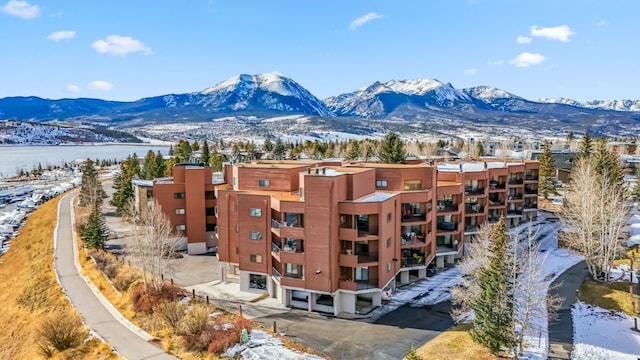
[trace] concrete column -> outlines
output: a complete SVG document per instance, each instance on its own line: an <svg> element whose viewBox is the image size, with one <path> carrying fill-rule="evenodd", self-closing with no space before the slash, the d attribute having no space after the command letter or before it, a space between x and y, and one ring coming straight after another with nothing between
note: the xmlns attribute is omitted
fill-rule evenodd
<svg viewBox="0 0 640 360"><path fill-rule="evenodd" d="M447 255L446 258L446 263L449 264L454 264L454 255Z"/></svg>
<svg viewBox="0 0 640 360"><path fill-rule="evenodd" d="M373 293L372 298L372 305L375 306L381 306L381 292L375 292L377 293Z"/></svg>
<svg viewBox="0 0 640 360"><path fill-rule="evenodd" d="M401 271L400 275L401 275L400 281L402 284L406 284L410 282L409 273L408 269L407 271Z"/></svg>
<svg viewBox="0 0 640 360"><path fill-rule="evenodd" d="M437 268L444 268L444 256L436 256L436 264Z"/></svg>
<svg viewBox="0 0 640 360"><path fill-rule="evenodd" d="M427 271L426 268L422 268L418 270L418 276L421 280L422 279L426 278Z"/></svg>
<svg viewBox="0 0 640 360"><path fill-rule="evenodd" d="M316 294L314 293L309 292L308 301L308 311L310 312L314 310L316 303Z"/></svg>

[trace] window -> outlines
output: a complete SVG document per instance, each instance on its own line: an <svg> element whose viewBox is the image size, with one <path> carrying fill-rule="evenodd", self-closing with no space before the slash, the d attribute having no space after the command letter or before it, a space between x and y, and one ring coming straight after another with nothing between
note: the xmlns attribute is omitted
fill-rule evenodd
<svg viewBox="0 0 640 360"><path fill-rule="evenodd" d="M390 212L388 213L387 214L387 223L391 222L392 220L392 213Z"/></svg>
<svg viewBox="0 0 640 360"><path fill-rule="evenodd" d="M184 225L176 225L175 229L178 231L182 231L186 230L186 226Z"/></svg>
<svg viewBox="0 0 640 360"><path fill-rule="evenodd" d="M211 207L210 208L206 208L205 211L206 216L214 216L216 213L215 208Z"/></svg>
<svg viewBox="0 0 640 360"><path fill-rule="evenodd" d="M388 181L386 180L376 180L376 188L387 188L388 186Z"/></svg>
<svg viewBox="0 0 640 360"><path fill-rule="evenodd" d="M250 208L250 216L253 217L261 217L261 209L259 208Z"/></svg>
<svg viewBox="0 0 640 360"><path fill-rule="evenodd" d="M239 231L239 225L235 225L235 233L238 233Z"/></svg>
<svg viewBox="0 0 640 360"><path fill-rule="evenodd" d="M387 272L390 272L392 267L392 265L393 264L389 263L387 265Z"/></svg>
<svg viewBox="0 0 640 360"><path fill-rule="evenodd" d="M269 187L270 185L270 181L265 179L261 179L257 181L259 182L258 183L259 187Z"/></svg>
<svg viewBox="0 0 640 360"><path fill-rule="evenodd" d="M185 213L185 209L175 209L175 214L178 215L184 215Z"/></svg>
<svg viewBox="0 0 640 360"><path fill-rule="evenodd" d="M214 231L217 232L217 228L216 224L206 224L205 227L205 231L208 232Z"/></svg>
<svg viewBox="0 0 640 360"><path fill-rule="evenodd" d="M303 267L300 265L288 263L286 263L285 266L285 273L288 275L302 275L303 271Z"/></svg>
<svg viewBox="0 0 640 360"><path fill-rule="evenodd" d="M174 199L184 199L185 197L185 193L183 192L177 192L175 193L174 194Z"/></svg>
<svg viewBox="0 0 640 360"><path fill-rule="evenodd" d="M262 233L257 231L251 231L250 234L250 239L253 240L258 240L262 239Z"/></svg>
<svg viewBox="0 0 640 360"><path fill-rule="evenodd" d="M387 244L387 248L390 248L391 246L391 237L389 237L386 242Z"/></svg>
<svg viewBox="0 0 640 360"><path fill-rule="evenodd" d="M355 268L355 280L358 281L365 281L369 280L368 271L368 267L357 267L359 268Z"/></svg>
<svg viewBox="0 0 640 360"><path fill-rule="evenodd" d="M404 189L407 190L418 190L422 189L422 185L421 180L405 180L404 183Z"/></svg>
<svg viewBox="0 0 640 360"><path fill-rule="evenodd" d="M262 255L255 254L251 254L250 257L250 262L255 263L259 263L260 265L263 261Z"/></svg>

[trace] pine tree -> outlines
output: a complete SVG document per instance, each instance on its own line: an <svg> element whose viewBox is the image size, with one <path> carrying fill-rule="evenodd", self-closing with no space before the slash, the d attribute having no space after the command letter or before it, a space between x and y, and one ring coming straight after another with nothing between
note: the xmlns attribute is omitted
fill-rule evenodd
<svg viewBox="0 0 640 360"><path fill-rule="evenodd" d="M79 196L79 206L84 207L97 205L101 206L106 194L102 188L98 173L93 160L87 159L85 162L82 175L82 183Z"/></svg>
<svg viewBox="0 0 640 360"><path fill-rule="evenodd" d="M99 206L94 206L87 220L87 222L80 230L80 236L85 246L92 249L104 249L107 239L108 227L106 226L106 222L104 216L100 210Z"/></svg>
<svg viewBox="0 0 640 360"><path fill-rule="evenodd" d="M355 140L351 139L348 143L345 151L343 156L344 160L356 160L359 158L360 154L360 148L359 143Z"/></svg>
<svg viewBox="0 0 640 360"><path fill-rule="evenodd" d="M478 141L476 144L476 148L477 156L481 157L484 156L485 156L485 152L484 147L481 141Z"/></svg>
<svg viewBox="0 0 640 360"><path fill-rule="evenodd" d="M175 158L176 163L185 163L189 162L191 158L192 152L191 144L189 144L189 142L185 140L180 140L176 146L175 151Z"/></svg>
<svg viewBox="0 0 640 360"><path fill-rule="evenodd" d="M487 267L478 273L477 281L480 291L478 298L473 301L471 305L475 315L470 334L474 341L486 347L494 354L498 354L505 349L509 349L516 345L515 335L513 331L514 319L514 305L512 277L513 269L510 259L509 246L509 238L504 216L501 216L499 220L493 227L489 236L492 244Z"/></svg>
<svg viewBox="0 0 640 360"><path fill-rule="evenodd" d="M278 160L282 160L285 157L287 149L280 137L279 136L276 140L275 145L273 149L273 155L274 159Z"/></svg>
<svg viewBox="0 0 640 360"><path fill-rule="evenodd" d="M549 194L555 192L555 188L554 183L556 171L555 164L555 160L553 155L551 152L551 145L549 141L545 139L544 145L544 149L539 159L540 166L539 173L539 181L538 186L539 194L543 195L545 199L548 199Z"/></svg>
<svg viewBox="0 0 640 360"><path fill-rule="evenodd" d="M404 358L404 360L423 360L423 357L418 354L416 349L412 343L411 347L406 354Z"/></svg>
<svg viewBox="0 0 640 360"><path fill-rule="evenodd" d="M120 164L120 173L114 178L113 185L114 191L110 204L116 208L116 213L120 216L125 215L128 202L135 197L132 181L133 177L140 174L138 158L134 155L130 156Z"/></svg>
<svg viewBox="0 0 640 360"><path fill-rule="evenodd" d="M582 138L582 140L580 144L580 148L577 157L590 157L593 149L592 148L592 142L591 138L588 133L589 132L585 132Z"/></svg>
<svg viewBox="0 0 640 360"><path fill-rule="evenodd" d="M611 186L622 186L624 174L619 161L618 156L610 152L607 148L606 143L606 139L600 137L595 140L595 150L591 157L595 163L595 168L597 173L605 177Z"/></svg>
<svg viewBox="0 0 640 360"><path fill-rule="evenodd" d="M171 144L168 150L168 155L170 156L174 156L175 154L174 149L172 144Z"/></svg>
<svg viewBox="0 0 640 360"><path fill-rule="evenodd" d="M392 132L388 132L381 144L378 153L378 157L380 162L390 164L400 164L405 162L406 154L403 141L399 137L396 133Z"/></svg>
<svg viewBox="0 0 640 360"><path fill-rule="evenodd" d="M205 139L201 147L201 151L200 162L202 163L209 164L210 156L210 150L208 144L206 140Z"/></svg>
<svg viewBox="0 0 640 360"><path fill-rule="evenodd" d="M273 144L270 139L271 138L267 138L269 137L265 138L263 145L263 150L266 152L271 152L273 149Z"/></svg>

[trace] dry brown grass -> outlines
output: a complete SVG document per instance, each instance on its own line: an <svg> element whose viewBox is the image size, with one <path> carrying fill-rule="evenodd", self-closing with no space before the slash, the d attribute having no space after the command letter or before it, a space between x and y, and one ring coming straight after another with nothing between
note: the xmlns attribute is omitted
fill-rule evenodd
<svg viewBox="0 0 640 360"><path fill-rule="evenodd" d="M34 359L41 358L37 344L39 339L38 331L44 318L49 313L61 311L73 316L78 316L66 298L56 280L53 265L53 234L56 222L59 197L43 205L32 214L18 235L12 242L10 251L0 258L0 323L2 327L0 334L0 359ZM94 338L73 349L54 353L52 359L118 359L109 346Z"/></svg>
<svg viewBox="0 0 640 360"><path fill-rule="evenodd" d="M442 333L432 340L417 349L417 353L426 360L455 360L459 359L490 360L498 360L500 358L491 354L487 349L473 341L469 333L470 325L462 324L464 325L457 325Z"/></svg>
<svg viewBox="0 0 640 360"><path fill-rule="evenodd" d="M630 282L616 282L602 283L587 279L582 285L579 290L578 297L583 302L611 310L621 311L629 315L634 316L632 303L633 299L629 292L630 286Z"/></svg>

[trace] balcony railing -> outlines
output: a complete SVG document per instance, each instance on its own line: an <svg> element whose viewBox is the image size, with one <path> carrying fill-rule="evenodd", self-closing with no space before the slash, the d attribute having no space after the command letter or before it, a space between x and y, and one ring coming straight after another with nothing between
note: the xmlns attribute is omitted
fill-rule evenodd
<svg viewBox="0 0 640 360"><path fill-rule="evenodd" d="M437 230L441 232L444 231L456 231L457 229L457 224L454 222L440 222L438 223L437 224Z"/></svg>
<svg viewBox="0 0 640 360"><path fill-rule="evenodd" d="M538 207L536 202L532 203L529 203L524 205L525 208L528 209L534 209Z"/></svg>
<svg viewBox="0 0 640 360"><path fill-rule="evenodd" d="M480 205L465 205L465 213L481 213L484 211L484 207Z"/></svg>
<svg viewBox="0 0 640 360"><path fill-rule="evenodd" d="M525 188L524 193L528 195L531 195L538 194L538 190L536 189L529 189Z"/></svg>
<svg viewBox="0 0 640 360"><path fill-rule="evenodd" d="M272 266L272 276L276 278L280 278L281 276L280 272L274 268Z"/></svg>
<svg viewBox="0 0 640 360"><path fill-rule="evenodd" d="M281 250L280 248L277 244L273 243L272 244L272 252L278 254L279 254Z"/></svg>
<svg viewBox="0 0 640 360"><path fill-rule="evenodd" d="M438 213L451 212L457 212L459 209L459 204L447 203L438 203L437 206L437 211Z"/></svg>
<svg viewBox="0 0 640 360"><path fill-rule="evenodd" d="M504 206L505 202L504 200L499 199L497 200L489 200L489 206Z"/></svg>
<svg viewBox="0 0 640 360"><path fill-rule="evenodd" d="M274 219L271 219L271 227L274 229L278 229L283 225L280 222Z"/></svg>
<svg viewBox="0 0 640 360"><path fill-rule="evenodd" d="M489 190L502 190L506 188L506 185L503 181L502 183L496 182L490 182L489 186Z"/></svg>
<svg viewBox="0 0 640 360"><path fill-rule="evenodd" d="M425 221L426 219L426 214L424 213L420 214L403 214L402 217L402 222L410 222Z"/></svg>
<svg viewBox="0 0 640 360"><path fill-rule="evenodd" d="M512 210L508 210L507 212L507 215L522 215L522 209L516 209Z"/></svg>
<svg viewBox="0 0 640 360"><path fill-rule="evenodd" d="M538 176L539 175L526 175L525 178L525 180L530 181L537 181L539 179Z"/></svg>
<svg viewBox="0 0 640 360"><path fill-rule="evenodd" d="M470 226L465 226L464 228L464 232L467 233L475 233L479 232L480 227L476 225L472 225Z"/></svg>
<svg viewBox="0 0 640 360"><path fill-rule="evenodd" d="M488 218L488 222L491 223L495 223L499 220L499 216L489 216Z"/></svg>
<svg viewBox="0 0 640 360"><path fill-rule="evenodd" d="M519 178L521 179L510 179L509 182L510 185L516 185L523 184L523 179Z"/></svg>
<svg viewBox="0 0 640 360"><path fill-rule="evenodd" d="M409 256L411 257L402 257L401 260L401 265L403 268L412 267L425 266L425 260L424 256L417 256L413 257Z"/></svg>
<svg viewBox="0 0 640 360"><path fill-rule="evenodd" d="M401 245L424 245L426 244L426 240L424 235L418 234L420 235L411 236L403 235L400 240L401 241Z"/></svg>
<svg viewBox="0 0 640 360"><path fill-rule="evenodd" d="M485 191L485 189L483 188L477 187L479 188L466 188L465 191L465 195L484 195Z"/></svg>
<svg viewBox="0 0 640 360"><path fill-rule="evenodd" d="M516 194L511 194L508 196L508 200L522 200L523 196L522 193L514 193Z"/></svg>

